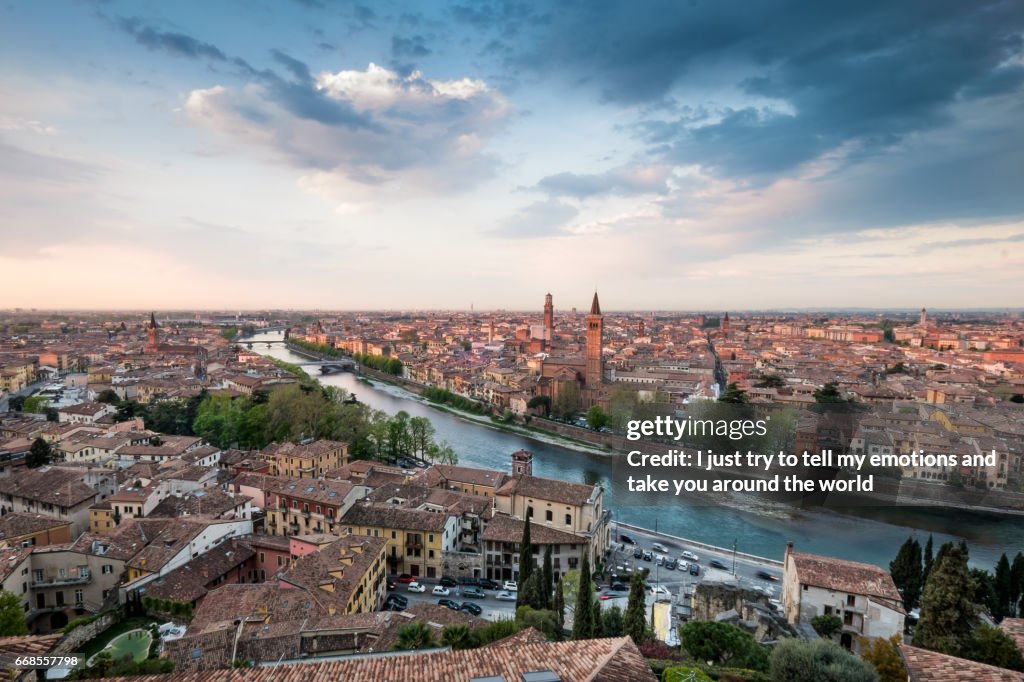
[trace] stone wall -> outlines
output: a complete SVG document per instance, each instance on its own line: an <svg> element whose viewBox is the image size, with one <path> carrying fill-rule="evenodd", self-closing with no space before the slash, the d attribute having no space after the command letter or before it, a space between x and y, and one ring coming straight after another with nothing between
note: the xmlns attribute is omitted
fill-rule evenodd
<svg viewBox="0 0 1024 682"><path fill-rule="evenodd" d="M94 621L86 625L78 627L66 634L55 646L51 654L65 654L79 651L82 645L96 637L114 625L119 620L119 614L115 612L108 612Z"/></svg>

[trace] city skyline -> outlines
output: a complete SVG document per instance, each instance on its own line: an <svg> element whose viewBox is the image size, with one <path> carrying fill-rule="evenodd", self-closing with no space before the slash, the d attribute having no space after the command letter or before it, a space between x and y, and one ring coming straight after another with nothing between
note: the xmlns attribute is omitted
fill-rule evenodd
<svg viewBox="0 0 1024 682"><path fill-rule="evenodd" d="M332 4L309 0L293 3L150 6L119 2L5 6L0 25L0 266L7 275L0 308L261 310L537 310L544 291L554 292L556 309L585 311L596 284L611 311L662 310L1019 309L1024 258L1024 125L1024 11L1006 3L864 3L815 7L787 2L553 6L527 3Z"/></svg>

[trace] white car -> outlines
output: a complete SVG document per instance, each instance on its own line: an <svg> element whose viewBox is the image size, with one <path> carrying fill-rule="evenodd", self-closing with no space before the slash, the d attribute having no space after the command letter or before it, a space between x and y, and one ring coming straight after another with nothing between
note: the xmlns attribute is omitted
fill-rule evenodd
<svg viewBox="0 0 1024 682"><path fill-rule="evenodd" d="M652 544L652 549L657 552L668 553L668 549L660 543L656 542Z"/></svg>
<svg viewBox="0 0 1024 682"><path fill-rule="evenodd" d="M424 585L418 582L409 583L407 588L409 592L413 592L424 593L426 589Z"/></svg>
<svg viewBox="0 0 1024 682"><path fill-rule="evenodd" d="M517 591L517 581L505 581L503 585L503 590L514 593L518 592Z"/></svg>
<svg viewBox="0 0 1024 682"><path fill-rule="evenodd" d="M436 596L450 596L450 590L446 587L440 585L436 585L432 590L432 594Z"/></svg>
<svg viewBox="0 0 1024 682"><path fill-rule="evenodd" d="M699 556L692 552L687 550L682 552L682 558L690 561L697 562L699 561Z"/></svg>
<svg viewBox="0 0 1024 682"><path fill-rule="evenodd" d="M509 591L503 591L498 593L495 597L497 600L504 601L517 601L517 595Z"/></svg>

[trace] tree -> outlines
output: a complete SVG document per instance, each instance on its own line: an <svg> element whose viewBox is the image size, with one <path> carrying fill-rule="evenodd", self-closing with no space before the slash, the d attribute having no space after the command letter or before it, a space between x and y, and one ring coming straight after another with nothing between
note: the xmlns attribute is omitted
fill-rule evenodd
<svg viewBox="0 0 1024 682"><path fill-rule="evenodd" d="M820 404L840 403L847 402L839 391L837 382L828 382L821 388L814 391L813 396L816 402Z"/></svg>
<svg viewBox="0 0 1024 682"><path fill-rule="evenodd" d="M933 566L934 559L933 554L933 536L929 533L929 537L924 549L923 562L922 583L922 589L926 583Z"/></svg>
<svg viewBox="0 0 1024 682"><path fill-rule="evenodd" d="M921 599L921 616L914 638L914 645L954 656L960 656L969 637L976 615L972 602L973 586L968 570L966 554L961 547L947 543L940 550L926 584Z"/></svg>
<svg viewBox="0 0 1024 682"><path fill-rule="evenodd" d="M595 637L595 616L594 612L596 605L590 567L589 552L584 552L582 564L580 571L581 576L576 599L576 608L574 613L572 635L573 640L589 639Z"/></svg>
<svg viewBox="0 0 1024 682"><path fill-rule="evenodd" d="M580 408L581 402L581 396L578 384L574 381L564 381L557 384L557 391L551 407L552 413L556 416L565 419L569 418L576 414Z"/></svg>
<svg viewBox="0 0 1024 682"><path fill-rule="evenodd" d="M1011 611L1008 615L1014 616L1019 613L1024 615L1024 607L1021 606L1022 595L1024 595L1024 554L1018 552L1015 556L1011 566L1010 575L1010 601Z"/></svg>
<svg viewBox="0 0 1024 682"><path fill-rule="evenodd" d="M436 643L433 638L431 627L424 622L414 622L400 627L397 631L397 637L395 645L393 647L394 650L413 650L436 647Z"/></svg>
<svg viewBox="0 0 1024 682"><path fill-rule="evenodd" d="M47 465L52 461L52 449L49 443L39 436L32 442L26 461L27 468L36 468Z"/></svg>
<svg viewBox="0 0 1024 682"><path fill-rule="evenodd" d="M765 671L768 665L767 652L752 636L735 625L712 621L691 621L680 627L679 634L682 647L697 661L708 661L717 665L726 665L730 667L743 667Z"/></svg>
<svg viewBox="0 0 1024 682"><path fill-rule="evenodd" d="M20 598L16 595L3 590L0 594L0 636L16 636L29 634L24 612Z"/></svg>
<svg viewBox="0 0 1024 682"><path fill-rule="evenodd" d="M524 524L523 533L519 549L519 572L518 581L521 586L525 587L533 571L534 567L533 549L530 537L530 533L531 521L528 515ZM527 604L526 600L528 596L525 589L520 589L517 593L517 607Z"/></svg>
<svg viewBox="0 0 1024 682"><path fill-rule="evenodd" d="M26 400L26 396L11 396L8 401L8 408L10 411L19 412L24 411L24 405Z"/></svg>
<svg viewBox="0 0 1024 682"><path fill-rule="evenodd" d="M598 405L593 405L588 411L586 415L586 419L589 426L593 429L598 430L606 426L610 423L610 416Z"/></svg>
<svg viewBox="0 0 1024 682"><path fill-rule="evenodd" d="M450 647L454 650L459 650L473 648L477 644L469 627L465 625L451 625L443 628L441 639L442 644Z"/></svg>
<svg viewBox="0 0 1024 682"><path fill-rule="evenodd" d="M543 578L542 571L533 569L525 583L520 580L517 595L517 604L521 606L528 606L537 610L546 609L543 591Z"/></svg>
<svg viewBox="0 0 1024 682"><path fill-rule="evenodd" d="M553 608L556 618L556 623L559 640L564 630L565 618L565 602L563 590L563 583L560 578L555 589Z"/></svg>
<svg viewBox="0 0 1024 682"><path fill-rule="evenodd" d="M982 624L973 631L970 642L965 651L965 657L975 661L1018 671L1024 671L1024 658L1013 640L1002 629Z"/></svg>
<svg viewBox="0 0 1024 682"><path fill-rule="evenodd" d="M837 616L833 614L827 615L820 615L816 616L811 619L811 624L818 635L825 639L830 639L842 629L842 620Z"/></svg>
<svg viewBox="0 0 1024 682"><path fill-rule="evenodd" d="M861 658L869 663L875 670L879 678L879 682L906 682L908 675L899 653L900 635L893 635L890 639L874 638L869 640L861 638Z"/></svg>
<svg viewBox="0 0 1024 682"><path fill-rule="evenodd" d="M528 409L535 410L541 407L541 414L547 417L551 409L551 401L549 397L544 395L538 395L533 397L528 401L527 406Z"/></svg>
<svg viewBox="0 0 1024 682"><path fill-rule="evenodd" d="M629 635L636 645L640 645L646 638L647 629L646 612L646 601L644 579L638 571L632 575L630 582L630 589L627 601L627 605L623 620L624 634Z"/></svg>
<svg viewBox="0 0 1024 682"><path fill-rule="evenodd" d="M731 382L727 386L725 390L719 398L718 401L722 403L745 405L749 403L749 398L745 390L739 388L735 382Z"/></svg>
<svg viewBox="0 0 1024 682"><path fill-rule="evenodd" d="M34 395L25 399L23 404L22 411L42 414L46 408L50 406L50 401L42 396Z"/></svg>
<svg viewBox="0 0 1024 682"><path fill-rule="evenodd" d="M793 638L780 641L775 647L770 657L770 673L773 680L793 682L877 682L878 678L873 668L866 662L856 657L834 643L821 640L813 641L806 641Z"/></svg>
<svg viewBox="0 0 1024 682"><path fill-rule="evenodd" d="M763 376L759 382L755 386L759 388L780 388L786 385L785 379L777 374L769 374Z"/></svg>
<svg viewBox="0 0 1024 682"><path fill-rule="evenodd" d="M1005 553L1002 553L996 565L993 585L994 591L994 601L991 615L998 622L1008 615L1014 615L1015 609L1015 604L1011 604L1011 568L1010 563Z"/></svg>
<svg viewBox="0 0 1024 682"><path fill-rule="evenodd" d="M559 634L556 614L552 610L536 609L529 606L521 606L516 609L516 624L523 629L530 627L535 628L547 638L551 640L556 639Z"/></svg>
<svg viewBox="0 0 1024 682"><path fill-rule="evenodd" d="M116 392L112 389L108 388L100 392L95 401L108 404L115 404L120 402L120 398Z"/></svg>
<svg viewBox="0 0 1024 682"><path fill-rule="evenodd" d="M661 682L713 682L712 678L699 668L690 666L674 666L665 669L662 674Z"/></svg>
<svg viewBox="0 0 1024 682"><path fill-rule="evenodd" d="M621 608L616 605L606 611L602 612L601 621L601 631L598 636L605 637L620 637L624 635L624 617Z"/></svg>
<svg viewBox="0 0 1024 682"><path fill-rule="evenodd" d="M551 599L553 588L553 578L552 549L551 545L547 545L545 548L541 572L541 578L540 585L543 597L543 608L547 609L551 607Z"/></svg>
<svg viewBox="0 0 1024 682"><path fill-rule="evenodd" d="M921 547L916 539L909 537L900 549L896 557L890 564L890 573L897 588L903 597L904 606L907 612L917 607L922 587L923 588Z"/></svg>
<svg viewBox="0 0 1024 682"><path fill-rule="evenodd" d="M428 418L416 416L409 419L409 429L413 452L417 453L422 459L425 456L436 432Z"/></svg>

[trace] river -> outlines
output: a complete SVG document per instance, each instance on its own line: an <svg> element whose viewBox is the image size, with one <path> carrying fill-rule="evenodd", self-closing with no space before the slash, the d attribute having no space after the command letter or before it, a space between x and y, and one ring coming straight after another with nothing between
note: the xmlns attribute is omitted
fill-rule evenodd
<svg viewBox="0 0 1024 682"><path fill-rule="evenodd" d="M867 507L848 510L844 513L819 508L803 509L750 496L732 496L714 500L629 492L626 483L626 469L615 456L580 451L528 438L467 421L431 407L426 401L396 386L377 382L371 387L348 372L318 377L322 383L343 388L371 407L393 414L403 409L412 416L427 416L435 427L438 439L451 443L462 465L510 471L511 453L524 448L534 453L534 475L604 486L606 505L618 520L710 544L731 548L734 540L739 551L781 560L787 540L794 542L796 550L875 564L887 568L902 543L912 534L924 544L931 532L936 548L946 540L967 540L972 565L992 571L1000 554L1024 551L1024 518L937 508ZM258 344L259 339L281 340L279 332L269 332L249 338L258 352L297 364L310 361L279 345ZM309 367L310 375L318 376L317 368Z"/></svg>

